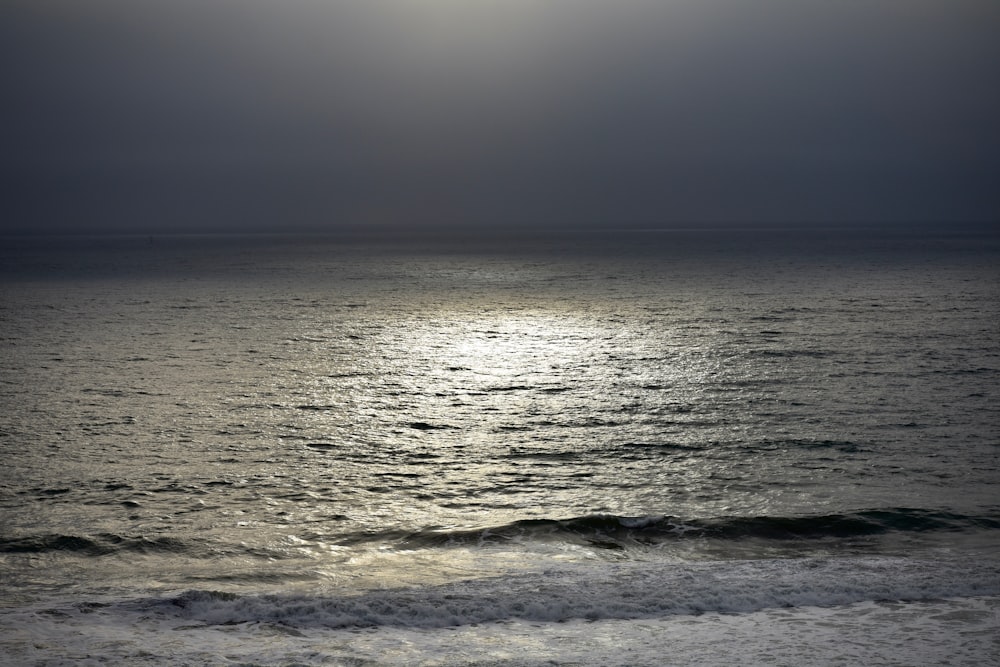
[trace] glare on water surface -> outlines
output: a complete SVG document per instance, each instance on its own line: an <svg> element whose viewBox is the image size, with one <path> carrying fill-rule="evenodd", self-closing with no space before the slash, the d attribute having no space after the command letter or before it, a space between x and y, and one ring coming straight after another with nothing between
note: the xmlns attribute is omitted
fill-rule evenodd
<svg viewBox="0 0 1000 667"><path fill-rule="evenodd" d="M730 273L658 260L605 261L453 256L320 256L309 280L283 283L283 257L257 283L131 284L116 291L87 287L66 293L40 289L20 325L42 334L36 347L16 347L21 386L40 411L14 415L11 432L36 434L43 446L18 452L12 465L28 474L22 486L48 500L10 515L11 525L30 532L42 507L52 533L71 534L82 524L103 535L153 536L196 535L207 543L237 544L255 554L248 560L229 547L164 578L196 576L198 568L242 571L271 556L278 569L321 571L336 580L347 566L376 571L404 553L416 563L438 534L513 526L487 550L502 568L504 543L515 548L518 522L595 516L648 517L798 516L877 507L920 507L928 493L951 493L948 478L959 470L974 491L948 497L951 504L983 502L992 449L955 449L938 446L950 423L981 423L990 416L967 397L982 393L976 374L932 372L911 364L912 348L945 349L960 338L930 338L936 326L980 327L980 300L958 301L968 319L910 316L915 291L924 299L936 288L903 273L886 280L875 310L865 282L833 283L823 270L802 271L791 296L765 266ZM892 377L916 386L933 378L936 400L915 410L908 393L881 389ZM618 552L569 540L553 558L608 558ZM464 551L454 549L440 571L461 566ZM944 357L924 355L920 363L947 367ZM909 472L906 487L891 482L901 469ZM849 330L838 325L841 311L852 318ZM990 366L970 356L970 369Z"/></svg>

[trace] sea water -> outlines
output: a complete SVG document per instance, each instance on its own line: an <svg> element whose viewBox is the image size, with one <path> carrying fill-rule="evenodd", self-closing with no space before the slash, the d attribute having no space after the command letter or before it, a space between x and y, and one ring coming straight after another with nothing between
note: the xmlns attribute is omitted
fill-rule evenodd
<svg viewBox="0 0 1000 667"><path fill-rule="evenodd" d="M241 237L117 237L3 240L0 316L0 663L15 665L440 665L997 664L1000 657L1000 240L995 234L850 231L681 230L665 232L528 234L477 238Z"/></svg>

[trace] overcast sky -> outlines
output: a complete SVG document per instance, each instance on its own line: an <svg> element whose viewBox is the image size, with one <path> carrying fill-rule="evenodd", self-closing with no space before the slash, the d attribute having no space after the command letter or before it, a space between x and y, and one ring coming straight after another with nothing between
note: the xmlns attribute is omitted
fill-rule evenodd
<svg viewBox="0 0 1000 667"><path fill-rule="evenodd" d="M399 225L652 227L717 223L811 224L1000 221L1000 1L990 0L3 0L0 5L2 231L114 231L334 229L345 226Z"/></svg>

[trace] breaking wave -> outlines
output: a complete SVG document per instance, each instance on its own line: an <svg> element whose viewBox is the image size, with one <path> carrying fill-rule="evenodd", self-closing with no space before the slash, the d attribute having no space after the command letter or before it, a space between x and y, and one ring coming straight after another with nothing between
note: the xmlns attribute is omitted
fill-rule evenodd
<svg viewBox="0 0 1000 667"><path fill-rule="evenodd" d="M916 601L1000 594L1000 568L995 564L953 563L895 558L845 559L777 559L746 561L666 563L575 564L533 572L453 582L439 585L375 590L345 596L291 595L242 595L229 592L193 590L171 597L139 601L143 609L206 624L275 623L295 627L368 627L389 626L436 628L501 621L556 622L575 620L638 619L707 613L747 613L765 609L811 606L826 607L868 601Z"/></svg>

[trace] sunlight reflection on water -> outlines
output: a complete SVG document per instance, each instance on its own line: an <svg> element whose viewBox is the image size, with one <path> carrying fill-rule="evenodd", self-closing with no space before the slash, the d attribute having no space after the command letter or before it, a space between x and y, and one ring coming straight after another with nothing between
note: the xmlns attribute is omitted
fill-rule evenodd
<svg viewBox="0 0 1000 667"><path fill-rule="evenodd" d="M267 270L245 282L212 274L212 280L84 283L65 290L29 284L11 289L22 306L10 311L11 372L20 379L6 433L32 445L11 453L11 486L23 501L8 516L12 529L72 536L81 524L100 534L85 550L118 549L119 539L143 555L130 563L139 568L151 551L176 547L131 537L164 534L192 541L186 548L250 578L236 553L272 559L276 569L335 570L345 557L340 543L370 534L398 547L398 531L483 529L524 521L594 516L794 516L883 507L978 507L995 501L990 396L995 308L985 282L879 268L879 295L868 296L867 267L832 271L802 261L791 292L755 257L725 259L740 271L651 259L554 259L446 256L387 257L358 250L355 255L292 255L271 260L284 267L311 257L293 288L283 272ZM590 552L609 559L616 552L602 548Z"/></svg>

